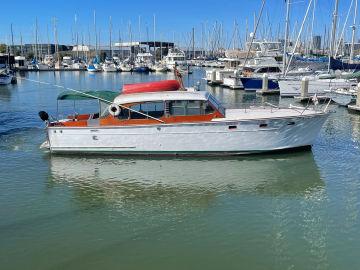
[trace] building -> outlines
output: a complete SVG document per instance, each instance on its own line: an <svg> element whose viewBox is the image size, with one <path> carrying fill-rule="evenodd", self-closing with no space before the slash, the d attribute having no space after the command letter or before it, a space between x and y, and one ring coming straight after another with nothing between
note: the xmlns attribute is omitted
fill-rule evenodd
<svg viewBox="0 0 360 270"><path fill-rule="evenodd" d="M351 47L351 43L350 42L348 43L344 43L344 55L349 56L350 56ZM354 56L359 55L360 53L360 43L358 42L356 43L354 43Z"/></svg>
<svg viewBox="0 0 360 270"><path fill-rule="evenodd" d="M315 50L321 50L321 36L320 36L316 35L318 36L313 36L312 43L312 49Z"/></svg>
<svg viewBox="0 0 360 270"><path fill-rule="evenodd" d="M14 54L15 55L23 55L27 57L28 58L37 54L37 55L41 55L41 56L49 54L54 54L56 45L54 44L24 44L22 45L10 45L9 48L10 52ZM72 48L72 46L62 45L58 45L58 48L59 52L66 51L70 51Z"/></svg>
<svg viewBox="0 0 360 270"><path fill-rule="evenodd" d="M13 67L12 66L15 62L14 56L13 55L5 54L0 54L0 68L3 68L7 66Z"/></svg>
<svg viewBox="0 0 360 270"><path fill-rule="evenodd" d="M128 56L130 55L130 51L133 56L140 52L150 52L154 53L155 51L156 60L160 60L160 55L164 56L167 55L168 51L170 48L174 48L174 43L170 42L154 41L144 41L140 42L127 42L115 43L114 47L118 47L115 49L122 53L118 55L124 54Z"/></svg>

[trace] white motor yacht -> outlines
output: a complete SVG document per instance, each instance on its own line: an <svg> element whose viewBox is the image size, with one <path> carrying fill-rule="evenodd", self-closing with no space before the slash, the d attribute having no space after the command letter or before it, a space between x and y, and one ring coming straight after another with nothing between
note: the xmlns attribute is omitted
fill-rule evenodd
<svg viewBox="0 0 360 270"><path fill-rule="evenodd" d="M170 80L164 81L125 85L120 94L113 92L93 92L89 93L75 92L66 92L59 95L58 100L70 100L87 98L99 100L99 112L77 115L70 115L64 119L50 121L49 115L45 112L39 112L40 118L46 122L47 140L42 146L49 149L53 153L104 153L130 155L234 155L264 152L306 147L312 145L328 115L327 111L312 108L261 106L236 109L225 109L218 100L207 91L198 91L194 88L184 89L178 81Z"/></svg>

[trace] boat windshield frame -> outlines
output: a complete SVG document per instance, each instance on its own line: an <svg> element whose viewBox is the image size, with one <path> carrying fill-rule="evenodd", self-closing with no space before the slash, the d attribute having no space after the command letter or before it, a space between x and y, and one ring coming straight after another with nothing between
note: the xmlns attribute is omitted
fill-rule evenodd
<svg viewBox="0 0 360 270"><path fill-rule="evenodd" d="M224 116L225 116L225 109L221 104L213 95L209 93L208 97L208 101Z"/></svg>

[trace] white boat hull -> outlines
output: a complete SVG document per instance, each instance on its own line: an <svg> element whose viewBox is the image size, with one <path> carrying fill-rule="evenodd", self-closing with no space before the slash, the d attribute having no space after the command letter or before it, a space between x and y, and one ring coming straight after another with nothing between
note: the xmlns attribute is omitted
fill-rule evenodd
<svg viewBox="0 0 360 270"><path fill-rule="evenodd" d="M105 64L102 68L104 72L116 72L118 71L115 65L106 65L105 67Z"/></svg>
<svg viewBox="0 0 360 270"><path fill-rule="evenodd" d="M47 127L50 152L59 153L85 152L98 153L143 154L218 155L231 155L280 150L309 146L313 143L327 117L324 112L311 115L270 119L215 121L203 123L145 125L141 126L106 127Z"/></svg>
<svg viewBox="0 0 360 270"><path fill-rule="evenodd" d="M223 85L223 86L228 87L232 89L242 89L244 88L240 78L238 77L227 77L229 78L224 78Z"/></svg>
<svg viewBox="0 0 360 270"><path fill-rule="evenodd" d="M332 90L340 88L349 88L353 84L347 80L343 79L318 79L314 80L309 80L308 95L320 94L324 94L326 90ZM285 97L289 97L300 96L301 92L301 80L297 79L292 80L291 78L286 80L278 80L280 91L280 95Z"/></svg>

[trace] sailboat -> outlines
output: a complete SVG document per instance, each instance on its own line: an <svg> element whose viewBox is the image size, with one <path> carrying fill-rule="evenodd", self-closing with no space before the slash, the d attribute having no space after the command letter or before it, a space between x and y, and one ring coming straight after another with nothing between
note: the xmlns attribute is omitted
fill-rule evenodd
<svg viewBox="0 0 360 270"><path fill-rule="evenodd" d="M98 57L96 56L92 61L89 65L88 63L87 70L89 72L98 72L102 70Z"/></svg>

